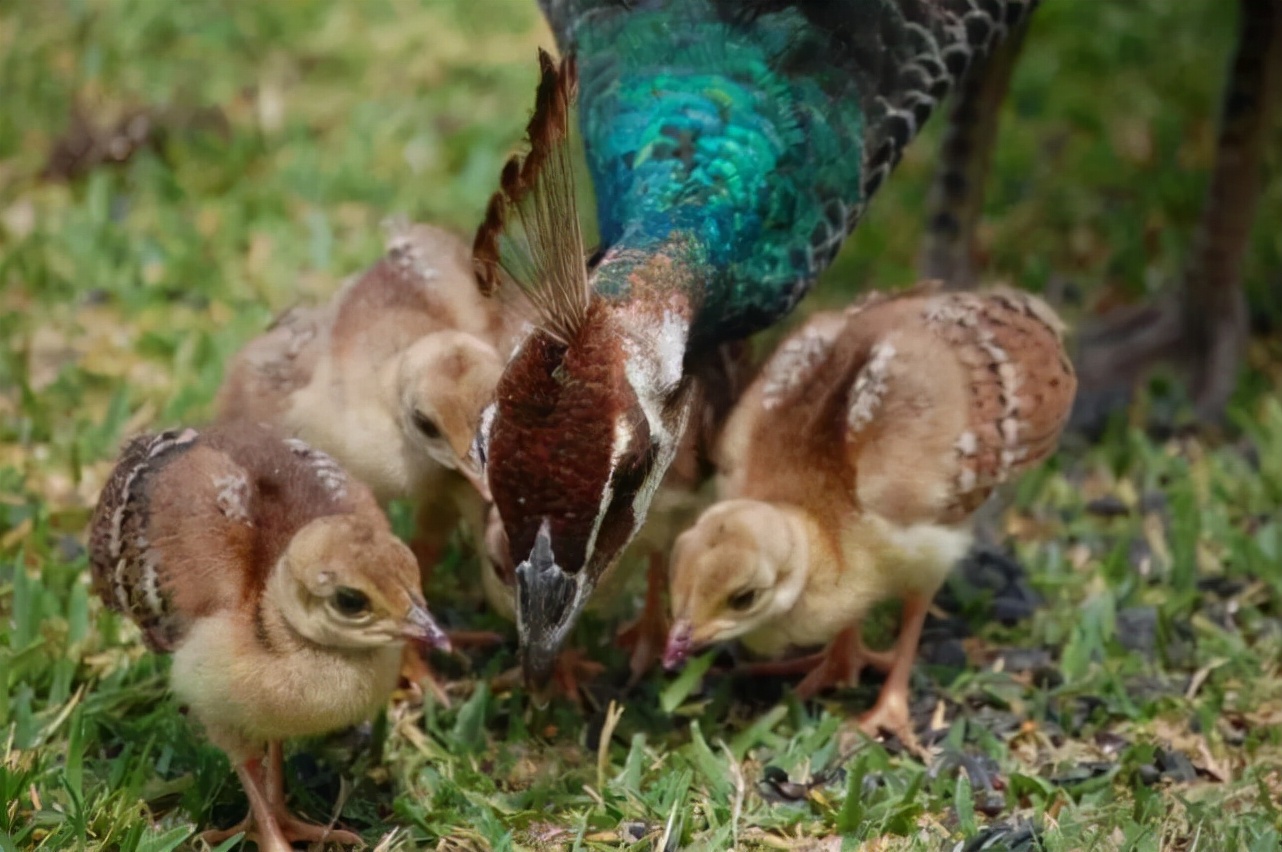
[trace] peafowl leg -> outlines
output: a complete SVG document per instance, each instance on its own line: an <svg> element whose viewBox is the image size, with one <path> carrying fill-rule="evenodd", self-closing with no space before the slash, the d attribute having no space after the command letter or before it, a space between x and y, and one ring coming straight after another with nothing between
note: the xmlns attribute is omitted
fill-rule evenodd
<svg viewBox="0 0 1282 852"><path fill-rule="evenodd" d="M1215 162L1193 250L1177 295L1162 302L1116 312L1082 330L1078 360L1079 402L1073 418L1079 428L1096 426L1107 415L1109 406L1127 400L1130 390L1160 361L1184 368L1197 416L1203 420L1218 420L1235 387L1248 336L1246 299L1240 272L1260 194L1260 174L1270 112L1282 97L1282 0L1240 0L1239 37L1224 97Z"/></svg>
<svg viewBox="0 0 1282 852"><path fill-rule="evenodd" d="M593 680L605 671L604 665L592 659L578 649L568 646L559 654L548 684L544 687L533 690L532 695L535 704L545 707L553 693L561 695L581 707L583 682ZM495 676L489 684L494 692L507 692L524 682L524 674L521 667L517 666Z"/></svg>
<svg viewBox="0 0 1282 852"><path fill-rule="evenodd" d="M1026 22L1016 27L985 61L973 67L956 89L948 119L948 124L928 205L930 213L918 263L923 278L944 280L950 289L967 289L975 283L978 228L983 206L985 181L991 162L1001 109L1027 28Z"/></svg>
<svg viewBox="0 0 1282 852"><path fill-rule="evenodd" d="M663 597L667 576L667 566L664 554L654 550L650 555L647 576L647 590L642 612L631 622L619 630L616 637L616 643L630 651L630 671L629 686L637 683L644 674L656 664L663 652L669 627Z"/></svg>

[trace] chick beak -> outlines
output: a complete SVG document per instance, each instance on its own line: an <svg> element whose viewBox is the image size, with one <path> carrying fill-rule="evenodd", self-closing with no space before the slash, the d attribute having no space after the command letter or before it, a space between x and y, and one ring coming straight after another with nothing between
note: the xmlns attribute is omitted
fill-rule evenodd
<svg viewBox="0 0 1282 852"><path fill-rule="evenodd" d="M663 667L670 672L680 666L687 658L693 649L692 630L691 622L687 619L681 619L674 623L669 632L663 657Z"/></svg>
<svg viewBox="0 0 1282 852"><path fill-rule="evenodd" d="M420 643L445 652L451 651L452 647L448 635L439 625L424 604L414 603L407 614L402 629L402 635L408 640Z"/></svg>
<svg viewBox="0 0 1282 852"><path fill-rule="evenodd" d="M468 480L481 496L484 502L491 503L493 499L485 475L476 462L470 458L464 456L460 461L458 468L459 472Z"/></svg>

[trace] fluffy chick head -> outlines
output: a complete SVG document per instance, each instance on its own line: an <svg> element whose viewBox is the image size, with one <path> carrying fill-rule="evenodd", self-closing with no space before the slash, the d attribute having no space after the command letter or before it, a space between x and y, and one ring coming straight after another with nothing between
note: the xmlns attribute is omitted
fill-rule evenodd
<svg viewBox="0 0 1282 852"><path fill-rule="evenodd" d="M332 515L313 520L295 534L286 549L267 592L291 627L304 637L324 647L356 650L377 648L408 639L443 648L449 647L447 637L429 612L421 592L419 567L410 550L384 525L358 515Z"/></svg>
<svg viewBox="0 0 1282 852"><path fill-rule="evenodd" d="M470 451L484 409L492 400L504 365L494 347L470 334L454 330L443 330L423 337L405 351L399 366L398 383L404 430L418 440L427 454L442 466L459 471L488 499L488 489L477 463Z"/></svg>
<svg viewBox="0 0 1282 852"><path fill-rule="evenodd" d="M674 619L664 656L665 667L674 668L695 650L720 641L727 641L754 631L787 612L796 603L805 582L807 542L788 513L768 503L750 500L729 500L714 505L703 514L695 525L676 540L671 562L670 592Z"/></svg>

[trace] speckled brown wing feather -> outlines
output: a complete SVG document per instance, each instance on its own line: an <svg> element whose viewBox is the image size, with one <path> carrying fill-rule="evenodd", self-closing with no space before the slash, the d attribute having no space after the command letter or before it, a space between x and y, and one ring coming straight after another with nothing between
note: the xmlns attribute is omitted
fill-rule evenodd
<svg viewBox="0 0 1282 852"><path fill-rule="evenodd" d="M1030 294L1003 289L983 294L956 294L936 299L926 310L927 320L936 334L949 343L969 374L970 400L970 434L974 435L973 446L967 438L958 449L962 462L958 485L958 498L967 503L969 491L986 491L1046 458L1054 451L1071 408L1076 389L1075 373L1062 344L1063 323L1043 302Z"/></svg>
<svg viewBox="0 0 1282 852"><path fill-rule="evenodd" d="M357 513L388 525L368 489L350 479L332 458L295 439L280 440L266 427L240 421L197 432L191 429L144 436L129 443L105 487L90 526L90 555L95 588L107 605L129 616L141 627L147 644L156 651L172 651L183 639L193 619L251 602L261 594L271 570L296 532L313 519L327 515Z"/></svg>
<svg viewBox="0 0 1282 852"><path fill-rule="evenodd" d="M246 345L235 357L230 364L216 403L219 417L225 420L242 418L262 422L277 422L287 407L290 394L308 386L323 351L322 334L327 312L318 308L292 307L281 313L263 334Z"/></svg>
<svg viewBox="0 0 1282 852"><path fill-rule="evenodd" d="M919 294L878 300L851 312L845 338L869 341L850 386L847 413L847 454L853 469L860 505L900 523L957 522L974 511L994 488L1047 457L1054 449L1072 404L1077 382L1061 340L1062 323L1042 301L1028 294L1000 289L982 293Z"/></svg>
<svg viewBox="0 0 1282 852"><path fill-rule="evenodd" d="M198 439L195 430L187 429L140 436L127 443L115 468L103 489L90 526L90 562L94 589L108 606L131 617L142 629L149 646L156 650L170 650L174 637L184 629L172 619L166 595L160 584L161 567L152 544L148 521L151 516L151 488L156 477L162 476L170 463L190 450Z"/></svg>

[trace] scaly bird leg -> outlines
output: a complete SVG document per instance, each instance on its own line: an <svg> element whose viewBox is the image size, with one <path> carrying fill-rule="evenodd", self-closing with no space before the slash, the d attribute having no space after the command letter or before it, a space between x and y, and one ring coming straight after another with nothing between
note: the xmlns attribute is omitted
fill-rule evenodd
<svg viewBox="0 0 1282 852"><path fill-rule="evenodd" d="M294 842L319 842L346 845L361 845L365 842L355 833L305 822L293 816L286 808L283 781L283 750L280 742L271 742L269 746L266 768L259 757L250 758L236 768L250 804L250 812L241 822L229 829L206 831L199 836L207 844L214 846L243 831L247 839L256 842L262 852L292 852Z"/></svg>
<svg viewBox="0 0 1282 852"><path fill-rule="evenodd" d="M1196 413L1201 420L1218 420L1232 393L1247 342L1247 306L1240 272L1261 190L1260 174L1270 112L1282 98L1282 4L1276 0L1240 0L1239 37L1223 102L1216 158L1194 246L1178 296L1157 304L1120 310L1081 330L1078 360L1079 394L1073 418L1076 428L1097 428L1115 404L1126 401L1132 388L1161 360L1185 368Z"/></svg>
<svg viewBox="0 0 1282 852"><path fill-rule="evenodd" d="M930 597L918 594L905 597L899 634L892 652L894 661L875 705L860 718L860 728L870 736L875 736L880 729L894 734L910 748L916 747L916 738L912 728L909 710L909 683L921 633L929 607Z"/></svg>
<svg viewBox="0 0 1282 852"><path fill-rule="evenodd" d="M295 817L287 810L284 786L283 757L283 744L279 741L269 742L267 760L264 776L264 792L273 817L281 833L291 844L299 841L314 842L325 842L346 845L363 845L363 839L351 832L306 822Z"/></svg>
<svg viewBox="0 0 1282 852"><path fill-rule="evenodd" d="M658 550L650 554L647 576L647 590L644 606L638 617L617 632L616 641L620 646L630 650L630 675L628 686L635 685L645 673L657 663L665 646L669 625L663 598L663 591L666 584L667 569L665 556Z"/></svg>
<svg viewBox="0 0 1282 852"><path fill-rule="evenodd" d="M846 685L857 685L861 671L867 665L882 671L890 670L894 662L894 651L875 651L864 645L859 624L841 631L822 652L786 660L752 663L736 667L735 673L763 676L806 674L796 688L799 698L807 699L825 689Z"/></svg>
<svg viewBox="0 0 1282 852"><path fill-rule="evenodd" d="M928 205L930 213L918 263L923 278L943 280L950 289L966 289L972 287L976 278L977 236L984 200L984 186L991 161L1001 108L1027 29L1026 21L1014 29L982 63L972 67L955 92Z"/></svg>

